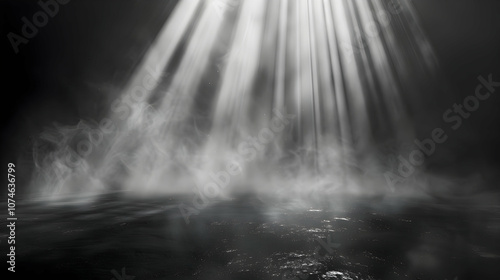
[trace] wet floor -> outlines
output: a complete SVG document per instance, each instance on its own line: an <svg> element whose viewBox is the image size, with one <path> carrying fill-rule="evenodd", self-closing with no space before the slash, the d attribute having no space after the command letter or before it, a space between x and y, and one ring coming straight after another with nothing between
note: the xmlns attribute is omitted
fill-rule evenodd
<svg viewBox="0 0 500 280"><path fill-rule="evenodd" d="M50 279L219 279L472 279L500 279L500 207L493 205L466 204L453 202L372 198L342 198L342 208L309 207L294 211L287 207L266 203L254 196L248 195L215 204L190 217L188 225L178 209L180 198L133 199L114 194L103 196L90 204L79 204L70 200L50 206L35 202L18 204L16 231L16 276L25 275Z"/></svg>

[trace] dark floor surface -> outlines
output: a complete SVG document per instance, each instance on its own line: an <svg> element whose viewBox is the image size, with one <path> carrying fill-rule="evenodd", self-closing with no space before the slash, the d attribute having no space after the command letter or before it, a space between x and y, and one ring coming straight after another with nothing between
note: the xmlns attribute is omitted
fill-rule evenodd
<svg viewBox="0 0 500 280"><path fill-rule="evenodd" d="M190 222L186 223L178 208L179 198L133 199L114 194L104 196L89 204L68 203L49 206L41 203L28 202L17 204L16 245L16 276L2 279L15 279L22 276L26 279L130 279L218 279L444 279L500 279L500 207L492 205L467 205L449 202L434 202L406 199L342 198L342 204L350 206L340 210L324 210L321 206L293 212L285 207L271 206L250 195L238 197L230 201L216 203L189 218ZM6 251L6 242L1 242L2 252ZM6 221L2 218L1 227L5 228ZM8 236L2 231L2 241Z"/></svg>

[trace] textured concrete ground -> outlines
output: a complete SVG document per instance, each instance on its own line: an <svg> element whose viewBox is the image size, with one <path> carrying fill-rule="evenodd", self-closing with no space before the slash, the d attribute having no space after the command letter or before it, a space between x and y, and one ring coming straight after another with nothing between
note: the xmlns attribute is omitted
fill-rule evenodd
<svg viewBox="0 0 500 280"><path fill-rule="evenodd" d="M500 243L498 239L500 231L500 209L492 205L465 205L456 203L366 198L342 198L345 207L341 210L311 208L294 211L278 205L268 205L251 195L215 204L190 218L190 223L186 224L177 207L180 198L132 199L114 195L107 195L90 204L76 204L72 201L51 206L34 203L19 204L16 243L17 276L53 279L311 279L499 279Z"/></svg>

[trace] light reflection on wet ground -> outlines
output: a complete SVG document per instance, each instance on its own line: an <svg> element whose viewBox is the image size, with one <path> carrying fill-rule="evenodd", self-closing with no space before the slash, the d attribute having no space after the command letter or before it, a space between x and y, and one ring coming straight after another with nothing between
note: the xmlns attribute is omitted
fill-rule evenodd
<svg viewBox="0 0 500 280"><path fill-rule="evenodd" d="M451 203L432 203L414 200L398 201L351 198L343 210L311 209L296 212L277 207L270 208L251 195L216 204L190 217L190 223L186 224L177 207L179 200L170 198L152 200L123 198L116 194L104 196L97 201L88 205L63 204L50 206L34 203L18 204L16 232L18 269L24 274L72 279L113 279L112 270L120 271L124 266L127 274L139 279L448 279L497 279L500 272L500 244L498 238L500 231L500 212L498 207L491 205L462 206Z"/></svg>

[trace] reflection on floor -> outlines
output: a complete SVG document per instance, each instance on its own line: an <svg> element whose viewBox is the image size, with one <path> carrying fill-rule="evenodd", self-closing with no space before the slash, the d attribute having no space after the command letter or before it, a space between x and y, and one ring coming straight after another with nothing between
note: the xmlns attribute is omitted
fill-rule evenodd
<svg viewBox="0 0 500 280"><path fill-rule="evenodd" d="M500 229L500 210L494 206L478 205L474 207L453 203L365 198L342 198L343 205L350 205L341 210L311 208L299 211L292 211L273 205L264 204L257 196L248 195L215 204L190 219L189 225L180 214L178 204L181 198L136 199L126 198L118 194L104 195L92 204L78 205L71 201L49 206L36 203L27 203L18 206L17 247L20 273L55 279L223 279L485 279L497 279L500 274L500 243L496 242Z"/></svg>

